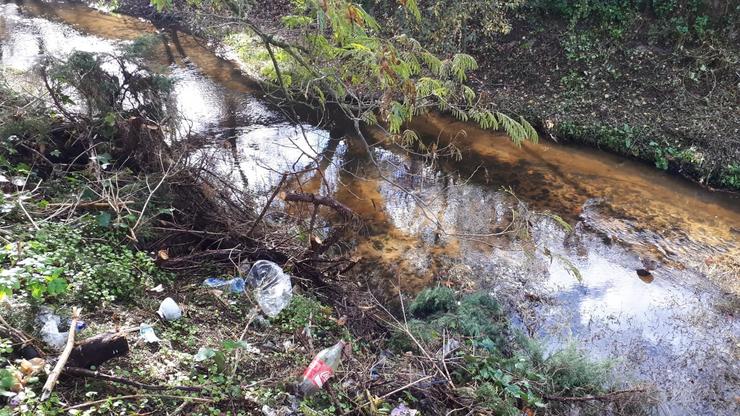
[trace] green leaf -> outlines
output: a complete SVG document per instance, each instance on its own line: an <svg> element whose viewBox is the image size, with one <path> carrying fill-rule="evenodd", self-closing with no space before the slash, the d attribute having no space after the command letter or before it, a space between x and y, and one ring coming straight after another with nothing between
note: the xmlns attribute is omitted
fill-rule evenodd
<svg viewBox="0 0 740 416"><path fill-rule="evenodd" d="M64 279L60 278L52 278L52 280L47 283L47 290L50 295L54 296L65 293L67 289L68 285Z"/></svg>
<svg viewBox="0 0 740 416"><path fill-rule="evenodd" d="M105 211L104 211L100 213L99 213L96 218L97 223L102 227L109 227L111 223L112 217L112 216L109 212Z"/></svg>
<svg viewBox="0 0 740 416"><path fill-rule="evenodd" d="M222 372L226 369L226 358L223 352L219 351L216 351L213 358L216 365L219 371Z"/></svg>
<svg viewBox="0 0 740 416"><path fill-rule="evenodd" d="M8 391L12 388L16 381L16 379L10 371L6 369L0 369L0 391Z"/></svg>
<svg viewBox="0 0 740 416"><path fill-rule="evenodd" d="M522 396L523 392L520 387L515 384L510 384L505 387L506 392L510 394L510 395L514 397L519 398Z"/></svg>
<svg viewBox="0 0 740 416"><path fill-rule="evenodd" d="M236 349L239 348L245 349L249 348L249 344L245 341L241 340L242 341L225 340L222 344L223 348L227 351L231 351Z"/></svg>
<svg viewBox="0 0 740 416"><path fill-rule="evenodd" d="M217 351L214 349L207 347L201 347L196 354L193 359L197 362L201 362L214 357L215 356Z"/></svg>
<svg viewBox="0 0 740 416"><path fill-rule="evenodd" d="M31 296L35 299L40 299L43 295L46 290L46 289L45 285L44 285L39 282L34 281L30 283L29 282L29 287Z"/></svg>
<svg viewBox="0 0 740 416"><path fill-rule="evenodd" d="M110 113L107 113L104 119L104 121L105 125L110 126L114 126L116 121L116 114L112 112L108 112Z"/></svg>

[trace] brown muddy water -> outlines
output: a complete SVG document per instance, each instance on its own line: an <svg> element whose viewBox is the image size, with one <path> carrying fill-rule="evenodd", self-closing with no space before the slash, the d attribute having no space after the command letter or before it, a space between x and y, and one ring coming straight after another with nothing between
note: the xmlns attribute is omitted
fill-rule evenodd
<svg viewBox="0 0 740 416"><path fill-rule="evenodd" d="M740 292L740 197L712 192L635 162L593 150L544 143L517 148L505 137L439 116L426 117L412 126L440 148L453 144L462 151L462 161L442 157L432 160L410 156L390 145L375 150L372 159L362 156L352 138L332 138L326 130L312 125L293 126L261 99L254 85L228 57L228 53L176 30L159 29L142 20L103 13L79 4L31 1L0 4L0 67L8 77L25 80L45 55L62 57L74 50L112 53L141 34L154 34L162 40L157 64L175 80L174 100L184 120L182 128L211 137L215 144L202 150L217 171L263 198L284 171L299 171L319 159L323 176L304 177L296 187L333 196L360 214L366 226L353 243L351 254L363 259L354 277L374 286L397 287L409 292L444 282L486 289L505 304L519 328L544 338L551 350L575 340L595 357L615 361L615 377L626 383L645 383L656 386L660 402L653 412L660 415L738 414L740 395L738 299ZM558 215L574 228L567 232L551 215ZM32 83L17 81L22 88L32 88ZM526 222L512 224L512 218L527 218Z"/></svg>

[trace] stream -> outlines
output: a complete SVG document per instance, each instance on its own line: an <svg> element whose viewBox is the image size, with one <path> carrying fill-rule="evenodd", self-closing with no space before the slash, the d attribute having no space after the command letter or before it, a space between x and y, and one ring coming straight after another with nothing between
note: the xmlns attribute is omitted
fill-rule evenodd
<svg viewBox="0 0 740 416"><path fill-rule="evenodd" d="M204 152L221 176L241 183L263 201L284 171L301 170L318 159L323 173L301 178L300 189L334 197L358 213L365 225L353 243L352 255L361 259L353 275L366 283L412 293L430 285L451 284L482 288L500 299L520 329L544 339L550 351L574 341L594 357L612 360L619 380L627 385L643 383L657 387L659 401L655 415L734 415L740 413L740 323L737 319L740 295L740 195L710 191L646 165L596 150L545 142L517 147L504 135L436 115L426 116L412 125L430 146L459 148L462 158L411 156L391 144L375 148L372 159L362 155L354 139L332 137L327 130L308 124L297 127L262 99L260 91L225 51L176 29L159 29L144 20L109 14L75 3L31 1L0 2L0 69L21 88L32 88L31 75L44 55L62 57L75 50L112 53L142 34L153 34L162 39L156 65L175 80L173 98L183 118L183 128L210 138ZM372 132L375 139L383 140L382 133ZM562 226L563 220L572 226L572 232Z"/></svg>

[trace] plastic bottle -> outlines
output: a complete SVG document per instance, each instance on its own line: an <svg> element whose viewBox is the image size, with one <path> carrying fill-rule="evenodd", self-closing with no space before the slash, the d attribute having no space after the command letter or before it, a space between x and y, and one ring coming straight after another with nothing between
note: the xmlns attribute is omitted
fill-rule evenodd
<svg viewBox="0 0 740 416"><path fill-rule="evenodd" d="M209 287L218 289L222 289L230 292L240 294L245 291L245 283L244 278L239 277L228 280L225 280L217 278L209 278L203 281L203 285Z"/></svg>
<svg viewBox="0 0 740 416"><path fill-rule="evenodd" d="M42 340L55 350L60 350L64 348L68 337L68 332L59 332L58 326L61 324L61 318L50 309L45 307L41 307L36 317L36 323L40 328L39 332Z"/></svg>
<svg viewBox="0 0 740 416"><path fill-rule="evenodd" d="M331 378L341 362L342 352L346 344L342 339L334 345L321 351L317 354L303 373L303 379L299 386L300 391L306 396L318 392L329 378Z"/></svg>
<svg viewBox="0 0 740 416"><path fill-rule="evenodd" d="M252 265L247 277L247 282L255 288L255 296L260 307L265 314L271 317L275 316L290 303L292 296L292 287L290 276L283 272L282 268L273 262L265 260L259 260Z"/></svg>

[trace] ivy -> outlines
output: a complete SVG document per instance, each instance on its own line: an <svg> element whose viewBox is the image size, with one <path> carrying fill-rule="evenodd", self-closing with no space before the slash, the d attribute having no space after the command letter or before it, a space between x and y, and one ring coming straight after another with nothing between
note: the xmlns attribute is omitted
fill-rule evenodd
<svg viewBox="0 0 740 416"><path fill-rule="evenodd" d="M0 247L0 296L9 296L19 292L36 300L50 300L68 297L90 305L95 305L107 302L133 299L146 288L169 279L168 275L158 269L153 260L146 253L135 251L119 243L120 236L100 228L97 224L88 221L77 227L61 224L46 224L29 238Z"/></svg>

